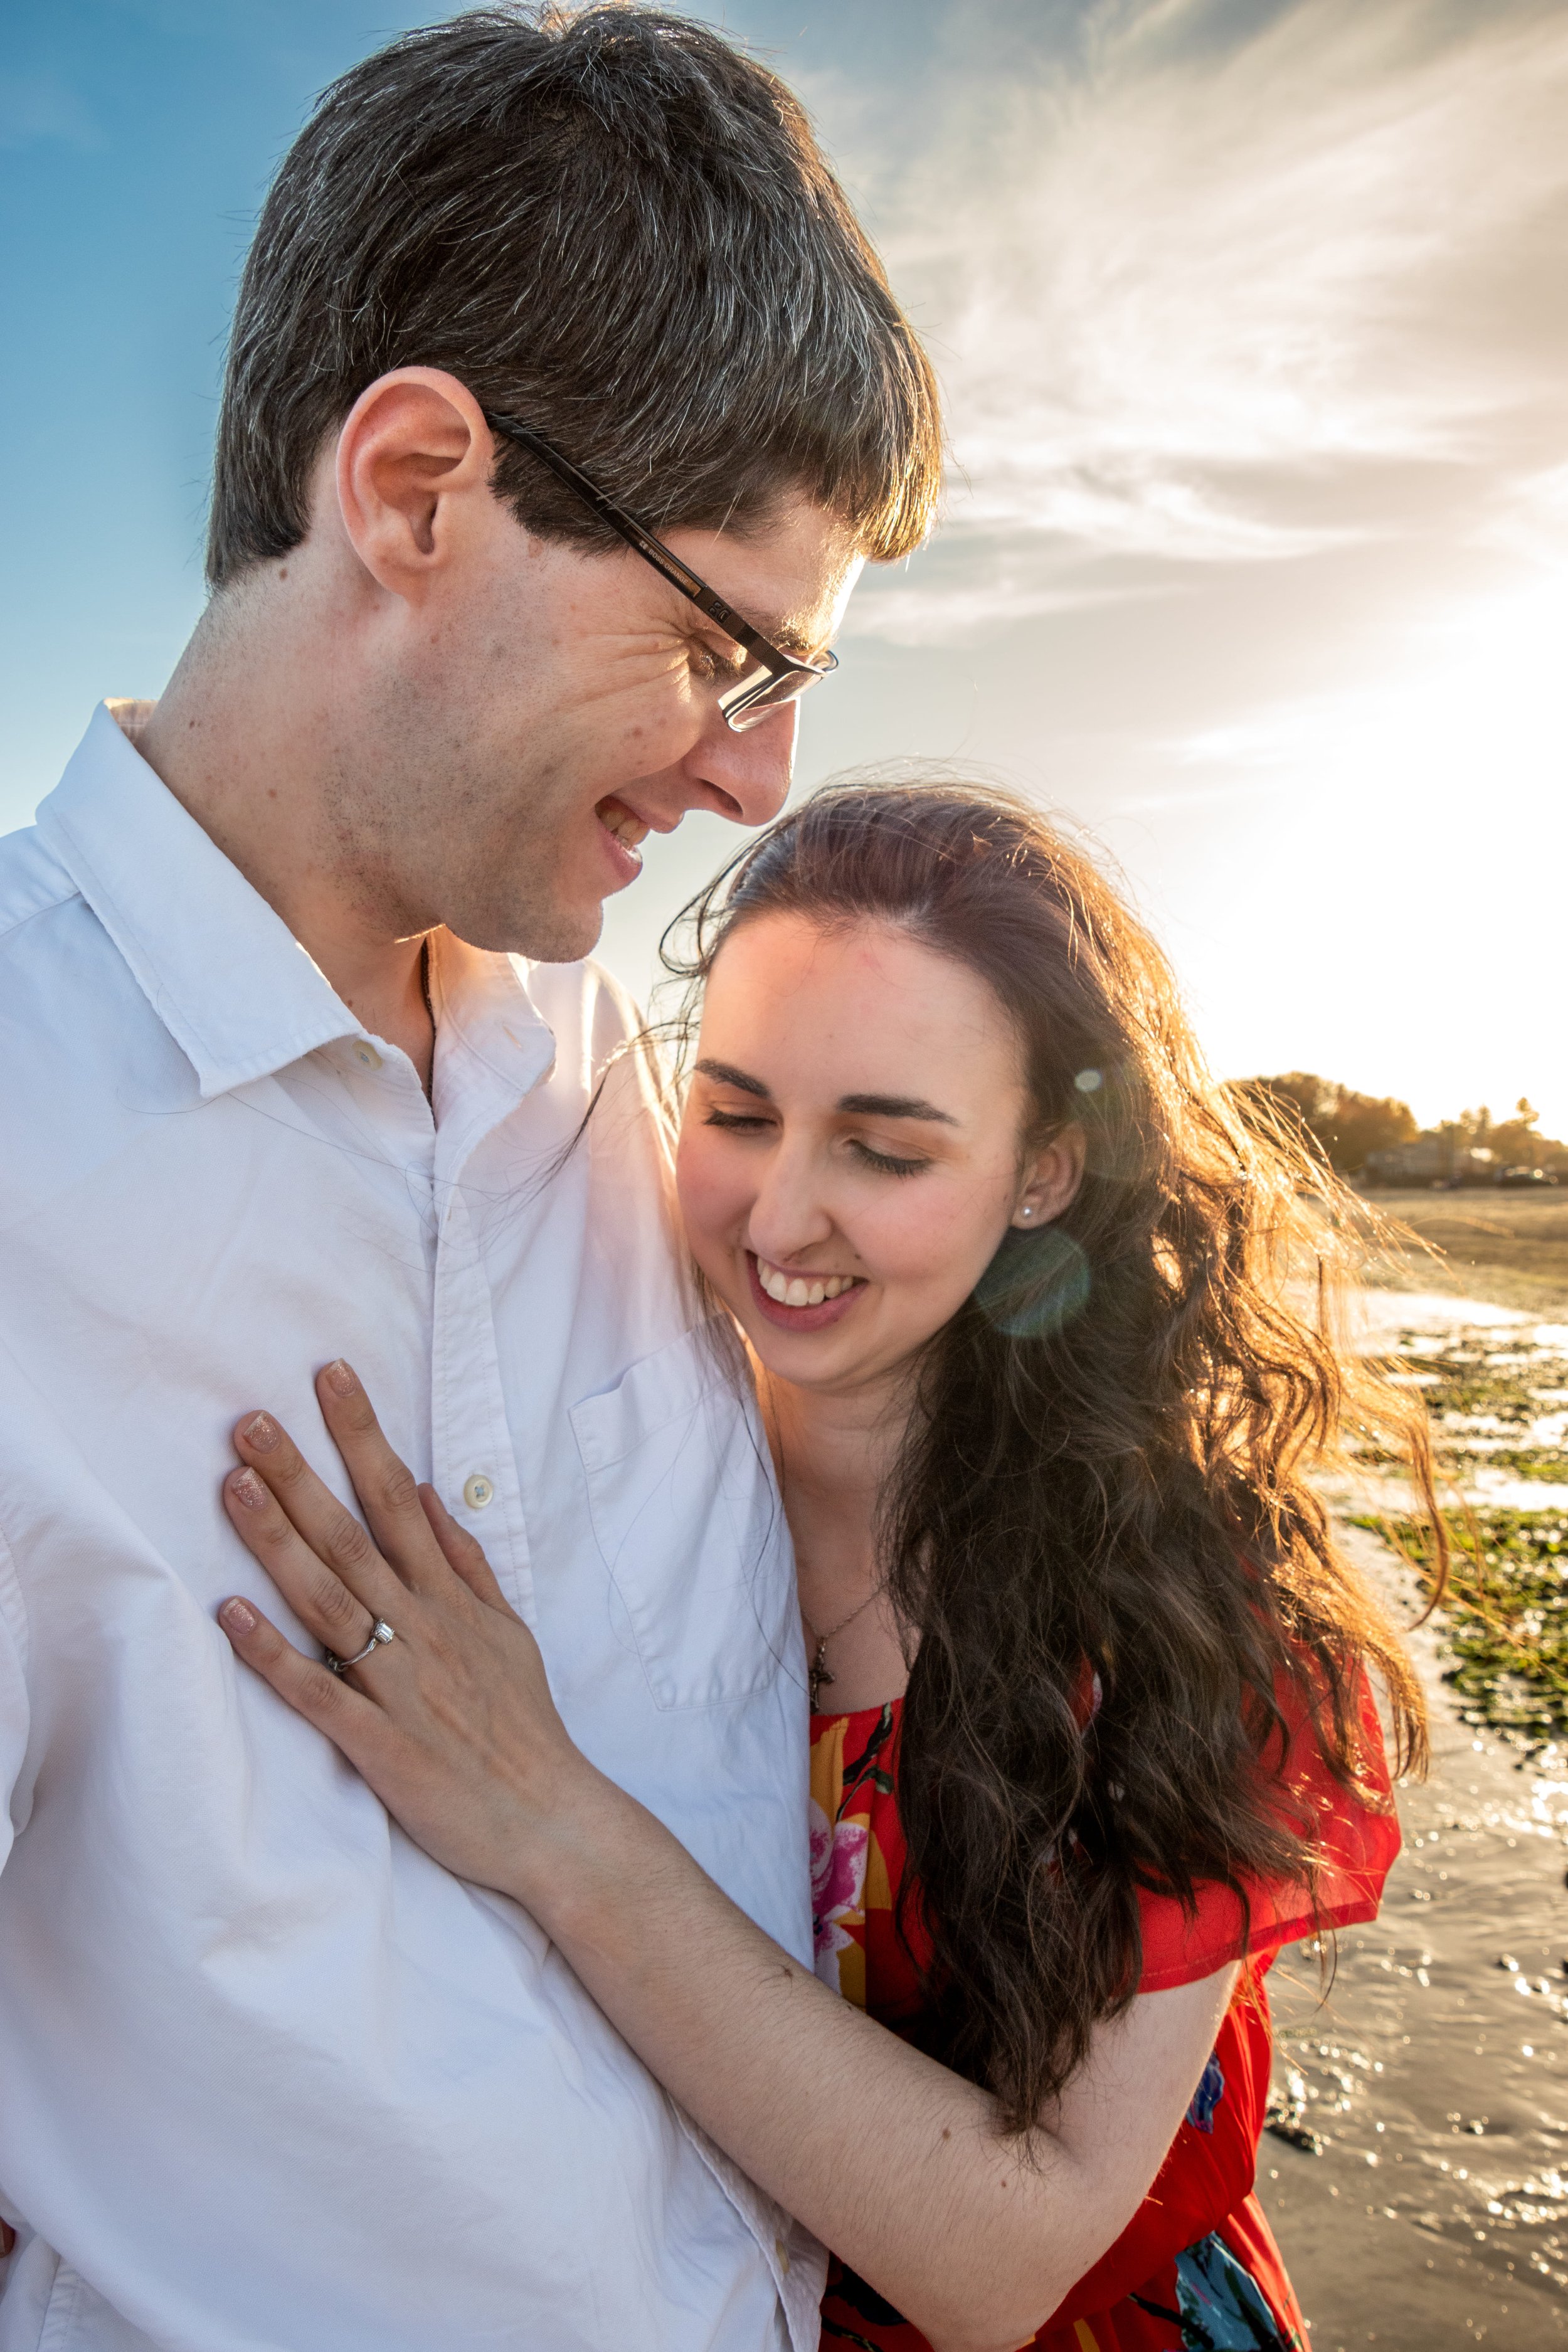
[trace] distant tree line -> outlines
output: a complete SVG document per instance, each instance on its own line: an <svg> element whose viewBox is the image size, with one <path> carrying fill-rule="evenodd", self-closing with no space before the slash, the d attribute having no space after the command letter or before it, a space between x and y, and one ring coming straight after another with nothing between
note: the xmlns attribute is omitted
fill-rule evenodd
<svg viewBox="0 0 1568 2352"><path fill-rule="evenodd" d="M1353 1175L1363 1168L1369 1154L1421 1139L1449 1139L1460 1150L1488 1151L1498 1166L1526 1166L1568 1171L1568 1146L1541 1135L1538 1113L1525 1097L1520 1099L1511 1117L1495 1122L1488 1107L1461 1112L1456 1119L1422 1130L1408 1105L1394 1097L1374 1097L1314 1074L1293 1072L1237 1081L1232 1088L1245 1108L1249 1102L1306 1133L1338 1172Z"/></svg>

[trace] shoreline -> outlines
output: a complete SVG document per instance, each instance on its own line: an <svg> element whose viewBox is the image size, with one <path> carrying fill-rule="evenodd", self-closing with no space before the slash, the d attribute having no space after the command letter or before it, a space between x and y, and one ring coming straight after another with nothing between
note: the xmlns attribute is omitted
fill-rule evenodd
<svg viewBox="0 0 1568 2352"><path fill-rule="evenodd" d="M1367 1520L1408 1521L1409 1486L1370 1463L1326 1490L1341 1538L1404 1626L1430 1703L1433 1756L1430 1777L1397 1791L1404 1842L1377 1922L1342 1934L1326 2000L1314 1946L1287 1950L1269 1980L1278 2029L1271 2125L1260 2149L1258 2189L1311 2325L1316 2352L1439 2352L1484 2342L1522 2352L1568 2346L1568 1747L1556 1724L1563 1696L1552 1669L1553 1628L1568 1621L1568 1412L1529 1391L1568 1388L1568 1325L1514 1307L1434 1290L1361 1291L1354 1304L1363 1351L1394 1359L1434 1402L1440 1456L1464 1524L1494 1538L1508 1517L1528 1520L1528 1558L1551 1560L1550 1607L1537 1610L1490 1540L1483 1591L1458 1577L1451 1601L1418 1624L1426 1599L1415 1572ZM1531 1477L1497 1463L1498 1453L1531 1454ZM1547 1530L1562 1517L1562 1580Z"/></svg>

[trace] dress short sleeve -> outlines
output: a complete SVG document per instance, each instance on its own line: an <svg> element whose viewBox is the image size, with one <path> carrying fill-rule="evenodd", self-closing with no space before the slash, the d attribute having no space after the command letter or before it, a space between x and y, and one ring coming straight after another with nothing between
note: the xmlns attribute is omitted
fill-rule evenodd
<svg viewBox="0 0 1568 2352"><path fill-rule="evenodd" d="M1194 1981L1244 1958L1271 1960L1284 1945L1313 1934L1369 1920L1376 1916L1384 1882L1401 1846L1383 1734L1370 1678L1362 1670L1358 1687L1358 1788L1346 1787L1330 1771L1313 1720L1298 1685L1282 1683L1278 1696L1289 1742L1279 1790L1282 1813L1316 1848L1318 1865L1315 1890L1291 1882L1247 1881L1247 1906L1227 1886L1211 1883L1198 1886L1195 1910L1190 1912L1174 1897L1146 1894L1141 1897L1143 1958L1140 1991L1152 1992Z"/></svg>

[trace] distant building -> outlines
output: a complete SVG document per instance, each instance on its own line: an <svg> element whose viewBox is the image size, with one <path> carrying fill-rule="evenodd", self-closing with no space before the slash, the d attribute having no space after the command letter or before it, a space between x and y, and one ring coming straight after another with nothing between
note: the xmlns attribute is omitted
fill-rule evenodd
<svg viewBox="0 0 1568 2352"><path fill-rule="evenodd" d="M1369 1183L1394 1186L1431 1184L1474 1185L1495 1183L1499 1172L1495 1154L1488 1149L1463 1145L1451 1134L1425 1135L1401 1145L1367 1153L1363 1178Z"/></svg>

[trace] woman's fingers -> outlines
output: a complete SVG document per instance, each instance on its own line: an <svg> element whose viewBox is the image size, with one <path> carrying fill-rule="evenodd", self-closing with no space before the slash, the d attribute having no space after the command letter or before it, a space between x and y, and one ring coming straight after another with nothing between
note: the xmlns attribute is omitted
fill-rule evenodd
<svg viewBox="0 0 1568 2352"><path fill-rule="evenodd" d="M377 1545L403 1579L417 1591L443 1588L447 1582L442 1547L435 1538L413 1474L387 1442L363 1385L349 1364L339 1359L318 1374L317 1393L327 1425L342 1458Z"/></svg>
<svg viewBox="0 0 1568 2352"><path fill-rule="evenodd" d="M364 1551L350 1570L342 1566L341 1546L336 1565L325 1561L303 1537L264 1479L249 1465L230 1474L224 1486L224 1500L237 1532L307 1630L326 1647L341 1656L352 1656L363 1648L375 1618L390 1609L395 1627L398 1598L408 1599L391 1570L378 1560L363 1529L358 1530Z"/></svg>
<svg viewBox="0 0 1568 2352"><path fill-rule="evenodd" d="M397 1593L398 1582L361 1521L337 1499L308 1463L285 1429L267 1412L257 1412L241 1422L235 1432L235 1445L243 1461L257 1472L308 1549L361 1600L378 1614Z"/></svg>
<svg viewBox="0 0 1568 2352"><path fill-rule="evenodd" d="M235 1651L294 1709L331 1739L363 1774L374 1764L388 1726L379 1708L322 1664L303 1655L247 1601L233 1597L220 1605L217 1617Z"/></svg>
<svg viewBox="0 0 1568 2352"><path fill-rule="evenodd" d="M433 1486L426 1484L418 1486L417 1496L432 1532L448 1565L482 1603L513 1613L500 1586L481 1545L455 1521Z"/></svg>

